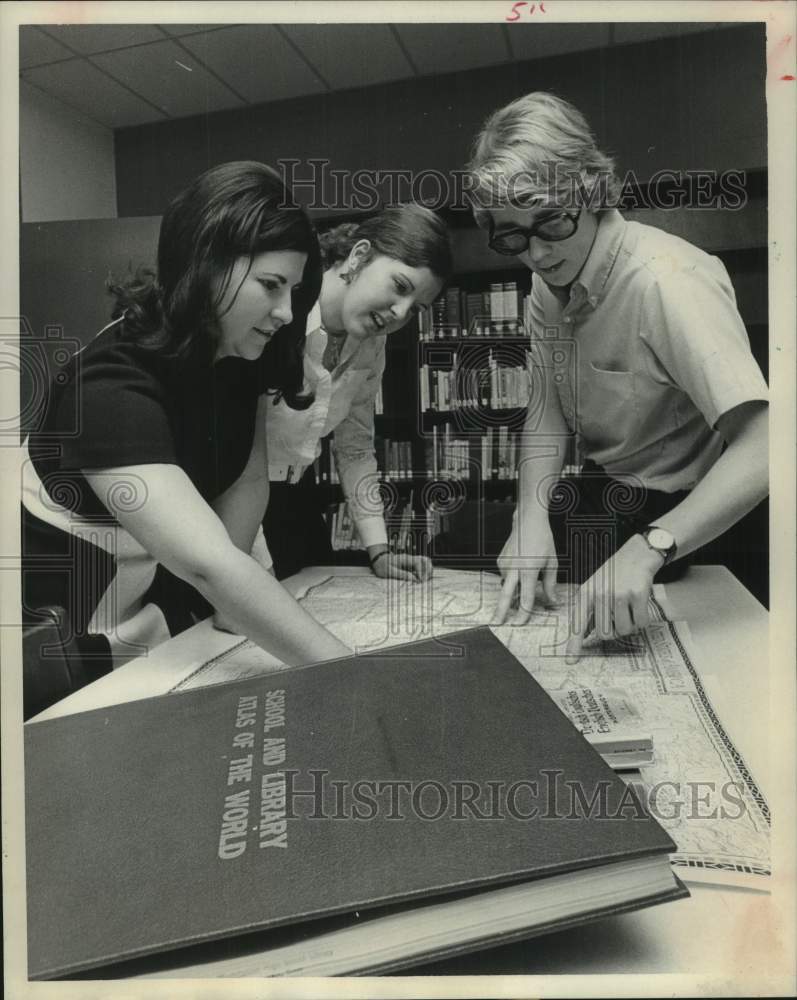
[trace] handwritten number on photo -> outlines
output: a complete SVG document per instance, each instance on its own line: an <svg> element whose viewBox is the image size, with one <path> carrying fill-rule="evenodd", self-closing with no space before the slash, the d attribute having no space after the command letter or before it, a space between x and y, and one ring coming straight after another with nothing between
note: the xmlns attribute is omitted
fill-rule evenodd
<svg viewBox="0 0 797 1000"><path fill-rule="evenodd" d="M536 12L544 14L546 13L544 2L536 3L528 3L527 0L519 0L519 2L514 3L510 15L505 18L506 21L512 23L517 22L521 17L521 9L528 7L527 15L531 16Z"/></svg>

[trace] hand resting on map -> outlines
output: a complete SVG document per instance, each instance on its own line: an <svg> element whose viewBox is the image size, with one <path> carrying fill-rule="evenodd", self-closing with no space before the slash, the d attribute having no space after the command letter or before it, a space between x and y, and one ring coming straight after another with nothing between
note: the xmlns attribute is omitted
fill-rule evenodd
<svg viewBox="0 0 797 1000"><path fill-rule="evenodd" d="M650 621L648 606L655 574L661 566L661 556L649 548L641 536L635 535L627 542L580 587L574 600L565 655L570 663L578 661L586 641L593 639L600 641L629 635L647 626ZM541 513L523 521L514 520L512 531L498 559L503 584L494 619L495 624L523 625L528 622L537 601L537 584L541 584L540 595L545 607L557 606L556 577L558 564L553 537L547 515ZM508 622L512 609L515 615Z"/></svg>
<svg viewBox="0 0 797 1000"><path fill-rule="evenodd" d="M494 624L505 624L511 609L516 608L514 616L509 624L520 625L528 622L535 605L537 583L541 581L543 600L547 606L554 607L558 603L556 587L558 564L553 537L546 511L541 511L527 519L514 518L512 531L498 558L498 566L503 582L502 591L496 609Z"/></svg>

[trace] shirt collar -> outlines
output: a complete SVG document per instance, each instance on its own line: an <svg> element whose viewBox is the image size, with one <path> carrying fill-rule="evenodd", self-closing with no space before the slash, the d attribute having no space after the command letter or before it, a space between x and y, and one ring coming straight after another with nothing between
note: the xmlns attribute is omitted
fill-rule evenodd
<svg viewBox="0 0 797 1000"><path fill-rule="evenodd" d="M309 357L317 364L321 364L327 344L328 335L321 323L321 317L320 308L316 305L308 316L306 332L305 355Z"/></svg>
<svg viewBox="0 0 797 1000"><path fill-rule="evenodd" d="M580 305L587 303L594 309L599 302L623 242L627 224L617 209L608 209L599 215L596 235L582 270L571 286L570 297L571 303Z"/></svg>

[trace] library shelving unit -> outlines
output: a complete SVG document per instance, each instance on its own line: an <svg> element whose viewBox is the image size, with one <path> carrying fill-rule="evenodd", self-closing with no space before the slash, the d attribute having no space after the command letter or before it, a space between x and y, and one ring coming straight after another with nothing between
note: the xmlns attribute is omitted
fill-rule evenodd
<svg viewBox="0 0 797 1000"><path fill-rule="evenodd" d="M530 287L530 273L500 257L502 271L476 270L458 273L438 300L408 325L388 338L386 368L375 421L375 443L390 543L399 550L428 553L438 562L469 567L493 566L505 539L516 499L515 473L518 439L532 387L528 340L524 320L524 303ZM328 441L323 441L317 479L330 492L329 521L333 548L345 553L359 545L336 482Z"/></svg>

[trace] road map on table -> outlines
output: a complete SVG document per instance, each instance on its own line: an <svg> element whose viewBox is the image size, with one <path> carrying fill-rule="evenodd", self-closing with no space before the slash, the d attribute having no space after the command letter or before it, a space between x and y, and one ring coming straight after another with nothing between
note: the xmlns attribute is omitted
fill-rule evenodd
<svg viewBox="0 0 797 1000"><path fill-rule="evenodd" d="M641 633L622 643L586 645L579 663L567 666L563 658L574 588L559 586L561 604L553 609L539 608L526 626L491 626L494 633L548 692L588 688L596 698L622 691L639 712L641 726L653 737L654 763L640 768L648 807L679 847L670 861L684 880L767 888L770 874L770 810L752 775L716 715L698 675L687 624L669 621L666 599L659 593L650 608L656 620ZM437 569L430 581L416 584L367 576L331 574L301 596L302 605L334 634L359 653L490 623L500 594L500 580L495 574ZM232 665L238 678L264 672L263 653L249 641L243 641L225 653L209 661L175 688L179 690L229 680Z"/></svg>

